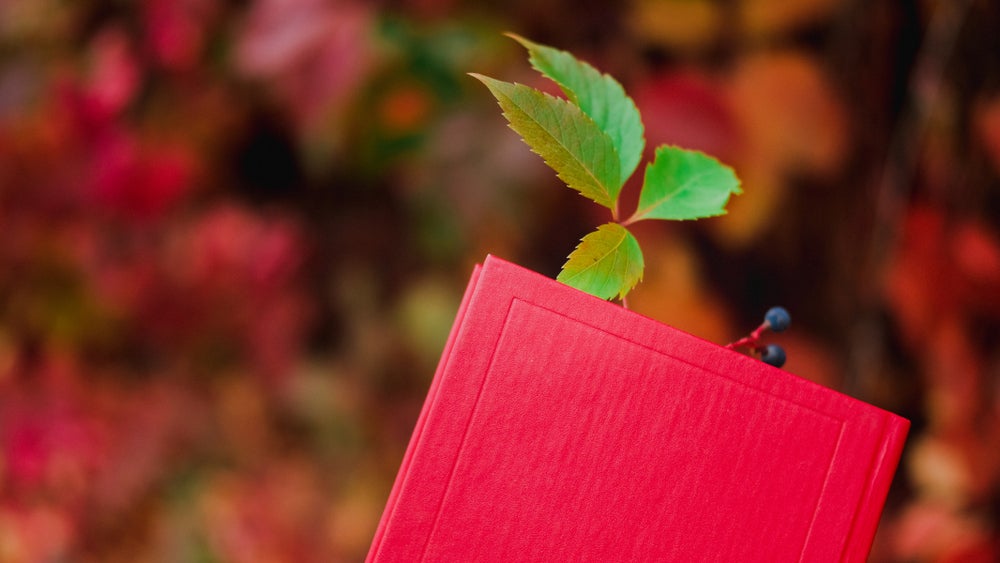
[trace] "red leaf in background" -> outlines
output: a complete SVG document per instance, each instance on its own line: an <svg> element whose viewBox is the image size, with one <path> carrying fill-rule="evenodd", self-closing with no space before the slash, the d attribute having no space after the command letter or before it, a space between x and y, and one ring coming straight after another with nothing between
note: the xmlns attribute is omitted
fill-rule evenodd
<svg viewBox="0 0 1000 563"><path fill-rule="evenodd" d="M206 28L218 8L216 0L145 0L143 6L143 14L149 49L156 61L168 68L176 70L187 70L200 63L200 56L205 42Z"/></svg>
<svg viewBox="0 0 1000 563"><path fill-rule="evenodd" d="M708 76L692 71L685 71L656 76L637 85L633 96L643 118L646 129L647 146L650 153L660 144L673 144L709 153L724 162L730 162L734 157L740 141L738 128L724 93L726 85L713 82Z"/></svg>
<svg viewBox="0 0 1000 563"><path fill-rule="evenodd" d="M266 293L283 289L283 285L294 277L303 259L302 241L296 225L289 221L261 217L237 206L223 205L211 210L185 231L171 255L171 268L184 283L196 288L211 288L225 291L234 289L234 282L239 279L239 286L247 285Z"/></svg>
<svg viewBox="0 0 1000 563"><path fill-rule="evenodd" d="M82 488L93 472L103 461L98 427L84 415L71 408L42 403L5 410L2 438L2 451L7 477L15 487L29 490L34 489L63 491Z"/></svg>
<svg viewBox="0 0 1000 563"><path fill-rule="evenodd" d="M45 351L37 367L19 367L16 378L32 381L34 385L6 389L0 399L0 458L4 465L4 473L0 475L0 492L8 489L33 494L51 495L52 499L61 503L77 503L85 496L90 479L106 464L108 447L111 437L110 428L86 408L87 389L82 386L82 378L76 359L64 353Z"/></svg>
<svg viewBox="0 0 1000 563"><path fill-rule="evenodd" d="M181 149L170 147L139 147L129 138L119 138L103 144L93 155L90 195L94 204L133 220L148 221L157 219L179 202L189 189L194 167L193 159Z"/></svg>
<svg viewBox="0 0 1000 563"><path fill-rule="evenodd" d="M183 342L188 346L214 342L237 347L255 371L273 379L285 376L299 349L308 319L308 311L297 283L305 256L304 238L297 224L279 217L262 217L240 207L225 205L211 210L192 224L175 232L160 265L167 286L147 306L144 316L162 340Z"/></svg>
<svg viewBox="0 0 1000 563"><path fill-rule="evenodd" d="M917 206L910 209L905 218L902 228L902 234L894 255L887 264L884 293L886 300L899 322L902 332L912 347L926 341L940 312L957 310L957 295L953 288L952 272L946 265L949 260L945 231L945 219L940 211L929 207Z"/></svg>
<svg viewBox="0 0 1000 563"><path fill-rule="evenodd" d="M321 0L257 0L251 8L235 44L235 67L247 76L266 82L296 116L299 126L310 125L326 111L339 108L357 91L363 79L373 66L374 48L372 41L373 15L369 6L346 1L328 2Z"/></svg>
<svg viewBox="0 0 1000 563"><path fill-rule="evenodd" d="M58 82L55 111L65 129L59 139L64 160L79 166L78 174L59 177L54 181L70 184L60 186L58 193L77 193L83 205L139 221L155 220L177 204L188 192L195 176L196 158L182 145L156 144L142 141L119 114L132 95L135 84L130 65L118 61L120 46L112 33L109 40L111 54L105 56L117 60L114 64L108 63L103 71L96 71L95 81L107 72L115 84L104 88L88 84L82 86L70 81Z"/></svg>
<svg viewBox="0 0 1000 563"><path fill-rule="evenodd" d="M887 265L885 281L885 298L899 321L903 333L912 345L919 346L927 340L945 316L963 317L974 313L1000 316L1000 237L976 222L965 220L950 220L942 210L928 206L915 206L909 210L903 224L902 235L895 254Z"/></svg>
<svg viewBox="0 0 1000 563"><path fill-rule="evenodd" d="M985 308L995 315L1000 315L1000 237L996 230L977 222L970 221L957 225L952 235L950 252L954 259L956 270L962 278L963 295L970 308Z"/></svg>
<svg viewBox="0 0 1000 563"><path fill-rule="evenodd" d="M745 194L733 201L726 221L710 223L712 230L725 244L737 246L751 242L768 225L772 213L782 201L786 175L791 172L833 174L842 162L848 146L847 121L844 110L815 59L797 50L749 56L739 60L733 72L724 79L714 79L694 71L684 71L655 77L636 87L634 96L644 119L649 147L670 143L705 151L732 165L744 181Z"/></svg>
<svg viewBox="0 0 1000 563"><path fill-rule="evenodd" d="M974 129L990 159L996 173L1000 175L1000 95L979 103L973 111Z"/></svg>
<svg viewBox="0 0 1000 563"><path fill-rule="evenodd" d="M127 35L121 29L113 28L99 33L90 46L90 67L86 81L85 89L90 100L109 114L118 114L130 103L139 85L140 73Z"/></svg>
<svg viewBox="0 0 1000 563"><path fill-rule="evenodd" d="M54 115L52 121L57 125L66 129L58 135L60 145L58 149L65 152L65 156L76 156L73 151L86 151L120 134L120 127L116 122L116 110L101 99L100 94L96 96L89 92L87 85L81 85L79 81L68 79L57 80L54 88L55 92Z"/></svg>

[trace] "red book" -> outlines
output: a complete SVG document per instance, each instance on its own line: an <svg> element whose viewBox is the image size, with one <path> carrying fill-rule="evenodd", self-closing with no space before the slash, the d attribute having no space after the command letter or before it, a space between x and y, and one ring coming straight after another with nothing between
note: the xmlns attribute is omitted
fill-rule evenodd
<svg viewBox="0 0 1000 563"><path fill-rule="evenodd" d="M865 561L909 425L905 419L720 346L705 341L502 260L490 257L474 272L370 550L368 562L562 561L807 562Z"/></svg>

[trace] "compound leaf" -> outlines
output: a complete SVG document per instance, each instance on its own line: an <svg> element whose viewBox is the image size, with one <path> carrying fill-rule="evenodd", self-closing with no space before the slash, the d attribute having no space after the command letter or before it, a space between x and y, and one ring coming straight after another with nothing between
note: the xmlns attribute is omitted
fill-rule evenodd
<svg viewBox="0 0 1000 563"><path fill-rule="evenodd" d="M641 280L644 267L643 257L637 240L626 228L617 223L609 223L599 226L597 230L585 236L568 258L557 278L561 282L603 299L622 298Z"/></svg>
<svg viewBox="0 0 1000 563"><path fill-rule="evenodd" d="M589 117L579 108L571 103L520 84L510 83L473 73L472 76L484 83L498 101L512 129L519 133L532 151L540 155L566 184L588 198L614 211L617 198L623 184L620 174L619 158L611 138Z"/></svg>
<svg viewBox="0 0 1000 563"><path fill-rule="evenodd" d="M637 209L627 223L645 219L665 219L678 220L695 219L726 214L725 206L731 194L741 194L740 183L733 170L712 157L698 151L684 149L673 146L660 146L656 151L654 161L647 166Z"/></svg>
<svg viewBox="0 0 1000 563"><path fill-rule="evenodd" d="M529 59L533 67L545 76L557 83L570 100L577 105L611 138L618 153L622 184L632 175L641 159L645 144L644 129L639 112L634 102L625 92L620 83L610 76L601 72L567 52L536 43L514 34L507 34L523 45L529 51Z"/></svg>

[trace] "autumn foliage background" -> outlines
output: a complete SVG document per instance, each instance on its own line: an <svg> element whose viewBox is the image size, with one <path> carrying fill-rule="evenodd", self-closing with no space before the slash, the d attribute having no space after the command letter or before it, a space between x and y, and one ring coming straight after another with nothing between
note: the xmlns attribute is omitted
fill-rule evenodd
<svg viewBox="0 0 1000 563"><path fill-rule="evenodd" d="M363 559L472 266L489 252L553 276L580 237L606 218L569 190L507 128L488 92L464 73L473 71L546 88L506 30L570 51L620 79L639 104L650 148L666 142L704 150L733 165L745 185L726 218L636 228L646 255L646 279L630 297L630 308L716 342L727 343L754 328L769 305L784 304L794 315L793 329L778 339L788 351L788 370L907 416L915 424L875 545L872 562L994 562L1000 555L1000 4L986 0L868 2L860 0L461 1L185 0L0 0L0 562L113 561L349 561Z"/></svg>

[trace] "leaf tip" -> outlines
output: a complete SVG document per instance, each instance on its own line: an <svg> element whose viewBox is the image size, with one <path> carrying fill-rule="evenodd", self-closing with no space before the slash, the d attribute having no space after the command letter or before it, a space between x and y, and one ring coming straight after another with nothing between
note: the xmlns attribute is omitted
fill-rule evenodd
<svg viewBox="0 0 1000 563"><path fill-rule="evenodd" d="M503 34L519 43L528 50L532 49L536 44L522 36L516 33L508 31Z"/></svg>
<svg viewBox="0 0 1000 563"><path fill-rule="evenodd" d="M497 88L501 85L506 83L500 80L481 74L473 72L469 72L468 75L482 83L497 97Z"/></svg>

